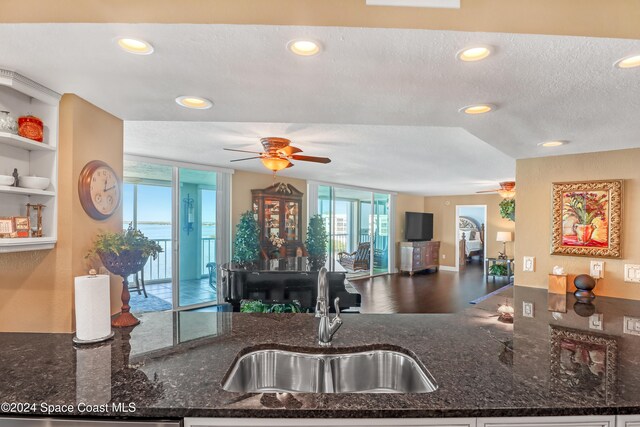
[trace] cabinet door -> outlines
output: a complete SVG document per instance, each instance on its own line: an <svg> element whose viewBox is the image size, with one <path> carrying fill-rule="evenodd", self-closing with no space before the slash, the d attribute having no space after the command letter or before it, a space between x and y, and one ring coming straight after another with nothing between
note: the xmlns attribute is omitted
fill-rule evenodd
<svg viewBox="0 0 640 427"><path fill-rule="evenodd" d="M267 241L272 236L280 237L280 213L281 211L280 200L271 198L265 198L263 204L263 215L264 221L263 228L264 237Z"/></svg>
<svg viewBox="0 0 640 427"><path fill-rule="evenodd" d="M617 427L640 427L640 415L626 415L624 416L617 416Z"/></svg>
<svg viewBox="0 0 640 427"><path fill-rule="evenodd" d="M288 200L284 202L283 223L283 238L288 241L301 241L300 230L300 202Z"/></svg>
<svg viewBox="0 0 640 427"><path fill-rule="evenodd" d="M417 269L423 266L423 248L419 247L414 247L413 250L413 259L412 266L413 264L413 269Z"/></svg>
<svg viewBox="0 0 640 427"><path fill-rule="evenodd" d="M184 418L184 427L390 427L394 426L415 427L475 427L476 423L474 418L448 418L440 419L436 418L422 419L418 418L414 419L366 419L362 418L338 419L297 419L293 418L285 419L255 419L239 418L235 419L231 418Z"/></svg>
<svg viewBox="0 0 640 427"><path fill-rule="evenodd" d="M515 417L493 418L477 418L477 427L615 427L615 416L569 416L565 417Z"/></svg>

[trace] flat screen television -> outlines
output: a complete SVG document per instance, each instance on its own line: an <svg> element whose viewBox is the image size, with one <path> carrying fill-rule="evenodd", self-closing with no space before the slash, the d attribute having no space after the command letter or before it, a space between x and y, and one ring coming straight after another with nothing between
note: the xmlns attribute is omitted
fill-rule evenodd
<svg viewBox="0 0 640 427"><path fill-rule="evenodd" d="M433 213L426 213L406 212L405 217L405 241L430 241L433 237Z"/></svg>

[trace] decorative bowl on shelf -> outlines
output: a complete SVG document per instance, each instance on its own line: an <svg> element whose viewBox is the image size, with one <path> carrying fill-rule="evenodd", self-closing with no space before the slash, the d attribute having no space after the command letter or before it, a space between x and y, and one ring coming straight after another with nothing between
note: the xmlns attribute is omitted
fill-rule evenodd
<svg viewBox="0 0 640 427"><path fill-rule="evenodd" d="M19 135L38 142L43 142L43 121L36 117L31 115L27 115L18 118L18 129Z"/></svg>
<svg viewBox="0 0 640 427"><path fill-rule="evenodd" d="M14 183L14 178L13 176L5 175L0 175L0 186L12 186Z"/></svg>
<svg viewBox="0 0 640 427"><path fill-rule="evenodd" d="M31 189L45 190L49 186L50 180L49 178L40 177L32 176L19 176L18 181L18 185L21 187Z"/></svg>

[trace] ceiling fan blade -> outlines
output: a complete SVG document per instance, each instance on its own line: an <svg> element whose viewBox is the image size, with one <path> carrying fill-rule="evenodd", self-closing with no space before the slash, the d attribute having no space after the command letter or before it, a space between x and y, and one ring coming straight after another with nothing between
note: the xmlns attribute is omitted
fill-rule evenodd
<svg viewBox="0 0 640 427"><path fill-rule="evenodd" d="M492 190L478 191L475 193L495 193L500 190L497 189L496 190Z"/></svg>
<svg viewBox="0 0 640 427"><path fill-rule="evenodd" d="M278 153L280 153L285 156L290 156L296 153L299 153L303 151L299 148L292 146L287 146L278 150Z"/></svg>
<svg viewBox="0 0 640 427"><path fill-rule="evenodd" d="M286 167L286 168L290 168L294 166L294 164L290 162L289 163Z"/></svg>
<svg viewBox="0 0 640 427"><path fill-rule="evenodd" d="M255 154L263 154L265 153L252 151L242 150L227 148L223 148L223 150L228 151L239 152Z"/></svg>
<svg viewBox="0 0 640 427"><path fill-rule="evenodd" d="M255 159L260 159L261 157L262 156L259 156L255 157L251 157L247 158L235 159L231 160L231 162L235 162L248 160Z"/></svg>
<svg viewBox="0 0 640 427"><path fill-rule="evenodd" d="M331 159L324 157L320 157L301 155L293 155L289 157L294 160L306 161L320 163L326 164L331 162Z"/></svg>

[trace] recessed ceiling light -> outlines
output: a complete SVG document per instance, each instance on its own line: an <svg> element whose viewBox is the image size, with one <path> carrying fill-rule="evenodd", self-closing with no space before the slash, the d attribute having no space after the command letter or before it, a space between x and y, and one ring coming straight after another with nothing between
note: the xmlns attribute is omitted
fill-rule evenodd
<svg viewBox="0 0 640 427"><path fill-rule="evenodd" d="M195 96L181 96L176 99L176 103L183 107L194 109L198 109L202 110L211 108L213 104L210 100L203 98Z"/></svg>
<svg viewBox="0 0 640 427"><path fill-rule="evenodd" d="M617 67L622 69L626 69L631 68L640 67L640 55L633 55L621 59L614 64Z"/></svg>
<svg viewBox="0 0 640 427"><path fill-rule="evenodd" d="M461 60L466 62L470 62L479 61L488 57L492 52L491 48L487 46L478 46L476 47L467 48L462 50L457 53L457 58Z"/></svg>
<svg viewBox="0 0 640 427"><path fill-rule="evenodd" d="M287 44L287 48L293 53L297 55L304 56L312 56L318 54L321 50L321 45L317 42L312 40L304 39L300 39L296 40L292 40Z"/></svg>
<svg viewBox="0 0 640 427"><path fill-rule="evenodd" d="M117 39L117 43L121 49L129 53L141 55L147 55L152 54L154 50L153 46L149 43L143 40L123 37Z"/></svg>
<svg viewBox="0 0 640 427"><path fill-rule="evenodd" d="M556 147L564 145L568 143L567 141L557 140L553 140L555 141L548 141L539 143L538 146L547 147Z"/></svg>
<svg viewBox="0 0 640 427"><path fill-rule="evenodd" d="M472 105L466 106L460 109L459 112L462 112L466 114L473 115L482 114L490 112L494 110L496 106L489 104L475 104L477 105Z"/></svg>

